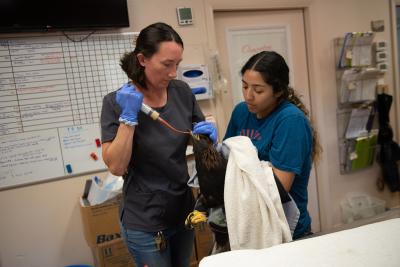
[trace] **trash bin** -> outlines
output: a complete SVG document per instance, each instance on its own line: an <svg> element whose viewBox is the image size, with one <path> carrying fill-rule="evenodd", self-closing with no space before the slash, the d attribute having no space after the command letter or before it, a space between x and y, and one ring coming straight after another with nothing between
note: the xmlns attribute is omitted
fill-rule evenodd
<svg viewBox="0 0 400 267"><path fill-rule="evenodd" d="M350 223L360 219L369 218L384 212L385 210L385 206L386 202L385 201L368 195L364 193L357 193L353 192L348 194L347 194L345 199L341 201L342 219L344 223Z"/></svg>

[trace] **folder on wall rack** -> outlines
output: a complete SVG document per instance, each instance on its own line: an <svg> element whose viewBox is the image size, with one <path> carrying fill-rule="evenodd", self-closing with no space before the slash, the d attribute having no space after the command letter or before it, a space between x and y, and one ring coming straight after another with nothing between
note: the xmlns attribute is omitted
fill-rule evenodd
<svg viewBox="0 0 400 267"><path fill-rule="evenodd" d="M338 67L339 68L362 67L371 65L372 61L371 47L374 36L374 32L350 32L345 35L341 49L339 58Z"/></svg>
<svg viewBox="0 0 400 267"><path fill-rule="evenodd" d="M368 107L366 108L356 108L352 109L349 121L347 127L345 135L346 140L347 139L351 139L356 138L362 136L366 136L371 129L368 126L371 120L372 112L372 107Z"/></svg>
<svg viewBox="0 0 400 267"><path fill-rule="evenodd" d="M354 151L351 156L352 156L351 160L351 169L352 171L362 169L371 166L373 163L375 154L375 150L377 143L377 134L372 134L372 135L365 137L361 137L357 138L355 143L354 150Z"/></svg>
<svg viewBox="0 0 400 267"><path fill-rule="evenodd" d="M351 62L349 62L350 58L350 54L346 56L348 46L349 47L351 39L353 33L349 33L351 32L347 33L346 33L340 53L339 59L338 68L344 68L351 65Z"/></svg>
<svg viewBox="0 0 400 267"><path fill-rule="evenodd" d="M359 69L354 68L350 69L347 69L342 73L340 87L340 103L354 103L366 101L374 101L376 94L376 88L378 80L383 74L383 72L375 68L369 68Z"/></svg>

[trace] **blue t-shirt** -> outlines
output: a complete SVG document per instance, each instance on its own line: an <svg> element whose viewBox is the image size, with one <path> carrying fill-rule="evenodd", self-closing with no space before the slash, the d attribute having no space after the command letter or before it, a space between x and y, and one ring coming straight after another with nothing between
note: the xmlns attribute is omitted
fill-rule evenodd
<svg viewBox="0 0 400 267"><path fill-rule="evenodd" d="M302 111L290 102L284 101L273 111L266 118L258 119L254 113L250 113L245 102L239 103L235 108L230 119L224 139L235 136L248 136L258 151L259 160L270 161L274 167L281 170L295 173L295 178L289 193L294 200L300 211L300 217L293 236L294 239L300 237L309 230L311 223L311 219L307 210L308 194L307 189L312 162L311 156L312 150L312 131L308 119Z"/></svg>

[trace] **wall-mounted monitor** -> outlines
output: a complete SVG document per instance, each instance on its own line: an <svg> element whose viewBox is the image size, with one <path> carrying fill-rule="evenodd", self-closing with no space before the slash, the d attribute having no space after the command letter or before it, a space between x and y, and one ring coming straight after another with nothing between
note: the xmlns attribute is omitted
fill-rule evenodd
<svg viewBox="0 0 400 267"><path fill-rule="evenodd" d="M129 27L129 20L127 4L127 0L0 0L0 32L20 32L37 31L60 30L83 30L113 28Z"/></svg>

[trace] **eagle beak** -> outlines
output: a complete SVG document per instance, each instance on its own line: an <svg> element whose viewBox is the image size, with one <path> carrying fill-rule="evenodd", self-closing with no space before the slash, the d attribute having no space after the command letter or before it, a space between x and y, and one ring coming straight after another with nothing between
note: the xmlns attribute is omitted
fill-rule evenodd
<svg viewBox="0 0 400 267"><path fill-rule="evenodd" d="M190 133L194 139L198 140L196 141L200 140L200 136L197 134L193 134L193 133L191 130Z"/></svg>

